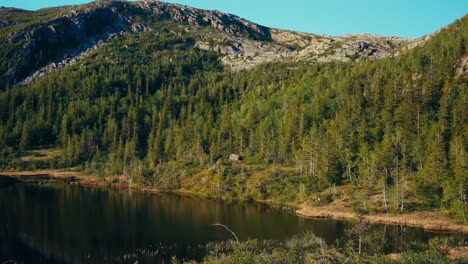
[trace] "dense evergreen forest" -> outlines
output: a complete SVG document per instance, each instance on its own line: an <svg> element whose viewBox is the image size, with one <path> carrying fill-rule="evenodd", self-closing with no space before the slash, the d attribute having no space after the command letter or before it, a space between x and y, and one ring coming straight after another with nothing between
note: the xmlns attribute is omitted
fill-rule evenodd
<svg viewBox="0 0 468 264"><path fill-rule="evenodd" d="M249 70L234 72L224 69L218 53L200 50L191 45L193 33L166 21L155 21L159 34L148 32L122 36L99 48L77 64L46 75L29 85L6 85L0 88L0 163L1 169L76 168L100 176L123 175L130 181L163 189L178 189L186 178L201 172L213 181L212 193L227 193L233 198L266 200L297 201L333 186L349 185L361 189L376 190L384 195L383 210L395 212L435 208L448 208L451 216L465 223L468 167L468 103L467 74L458 70L462 59L468 57L468 17L464 16L439 32L422 45L393 58L375 61L364 60L347 63L310 64L306 63L271 63ZM32 149L60 148L63 155L46 162L26 162L17 158ZM231 165L227 158L233 153L243 156L242 166Z"/></svg>

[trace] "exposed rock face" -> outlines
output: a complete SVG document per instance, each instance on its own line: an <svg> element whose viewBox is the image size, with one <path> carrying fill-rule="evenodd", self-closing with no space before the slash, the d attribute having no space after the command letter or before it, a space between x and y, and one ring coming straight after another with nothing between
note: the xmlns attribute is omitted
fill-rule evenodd
<svg viewBox="0 0 468 264"><path fill-rule="evenodd" d="M66 56L62 61L49 63L33 73L21 82L22 85L26 85L31 83L41 77L45 74L49 72L55 71L57 70L76 63L86 56L88 53L97 49L106 43L100 39L97 43L93 42L89 43L89 47L83 51L79 52L80 51L71 52L68 54ZM109 39L113 38L116 34L110 34Z"/></svg>
<svg viewBox="0 0 468 264"><path fill-rule="evenodd" d="M379 59L393 56L403 47L414 41L413 39L396 37L390 37L366 34L352 35L345 35L336 37L303 33L277 29L271 29L272 42L263 42L240 38L234 38L226 35L219 44L210 46L207 42L197 43L197 47L203 49L216 51L226 55L221 61L233 70L247 69L263 63L271 62L284 61L295 62L299 61L324 63L325 62L339 61L344 62L366 58L371 59Z"/></svg>
<svg viewBox="0 0 468 264"><path fill-rule="evenodd" d="M272 42L262 42L248 39L238 38L234 38L227 35L217 44L210 45L208 41L200 41L195 44L195 46L201 49L210 50L227 55L222 58L223 65L224 64L233 70L247 69L263 63L281 61L287 60L293 50L290 48L283 45Z"/></svg>
<svg viewBox="0 0 468 264"><path fill-rule="evenodd" d="M161 17L183 22L197 26L209 26L222 32L222 38L216 40L214 45L212 38L202 36L200 40L195 43L197 48L214 51L224 54L222 62L232 70L248 69L267 62L290 61L307 61L314 62L349 61L364 58L379 59L395 55L401 48L413 42L415 39L395 37L390 37L366 34L352 35L345 35L337 37L325 36L285 30L266 28L236 16L216 11L210 11L198 9L176 4L169 4L157 1L141 1L137 4L145 10L149 10Z"/></svg>
<svg viewBox="0 0 468 264"><path fill-rule="evenodd" d="M461 77L459 76L466 75L468 72L468 55L464 56L460 59L460 62L456 71L456 77Z"/></svg>
<svg viewBox="0 0 468 264"><path fill-rule="evenodd" d="M180 22L184 22L198 26L210 26L215 29L222 31L232 36L244 36L252 39L268 41L271 40L270 29L259 25L234 15L216 11L204 10L190 7L178 4L170 4L158 1L139 1L137 4L143 9L150 11L162 18L169 19Z"/></svg>
<svg viewBox="0 0 468 264"><path fill-rule="evenodd" d="M413 41L413 39L365 34L349 34L336 37L324 36L314 38L315 44L312 42L309 46L304 49L305 53L300 55L300 58L303 58L319 62L338 61L342 61L344 62L352 60L365 58L378 59L384 58L395 55L398 50Z"/></svg>
<svg viewBox="0 0 468 264"><path fill-rule="evenodd" d="M11 45L21 45L21 49L10 59L16 62L7 72L0 73L4 79L22 81L23 84L27 84L47 73L75 63L113 38L125 34L131 34L147 31L154 31L156 35L158 28L152 28L152 24L135 18L139 13L158 20L172 21L189 30L198 30L198 36L193 42L193 46L200 49L211 50L223 54L222 61L230 70L248 69L264 63L282 61L295 62L299 61L320 63L322 62L359 60L364 58L377 59L393 56L404 47L414 43L413 39L362 34L358 35L345 35L336 37L283 30L267 28L233 15L217 11L202 10L177 4L146 0L137 2L103 1L81 6L77 10L68 8L56 18L32 25L18 31L10 33L7 40ZM16 21L6 19L2 20L0 15L0 27L10 25ZM0 12L27 12L31 11L2 8Z"/></svg>
<svg viewBox="0 0 468 264"><path fill-rule="evenodd" d="M22 44L22 48L18 55L17 62L5 75L6 79L22 77L32 74L38 76L32 72L36 69L40 69L37 71L48 71L56 69L52 64L59 64L63 61L68 61L72 60L79 54L91 49L100 41L108 39L110 35L123 30L129 26L130 21L119 13L119 6L116 4L98 7L82 12L73 11L35 26L27 28L9 35L8 40L9 44ZM23 83L29 83L28 80Z"/></svg>

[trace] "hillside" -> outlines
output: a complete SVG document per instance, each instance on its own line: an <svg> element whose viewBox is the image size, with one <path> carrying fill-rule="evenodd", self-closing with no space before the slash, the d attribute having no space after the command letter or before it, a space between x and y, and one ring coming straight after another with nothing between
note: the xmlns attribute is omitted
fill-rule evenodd
<svg viewBox="0 0 468 264"><path fill-rule="evenodd" d="M211 196L320 206L345 200L347 207L360 214L411 212L425 210L436 210L466 225L467 158L468 142L467 101L468 15L463 17L432 35L419 40L367 35L324 36L267 28L232 15L159 2L118 2L114 1L39 10L35 12L5 8L1 9L0 48L2 82L0 88L0 166L5 170L70 168L99 176L109 184L114 181L167 190L183 190ZM45 149L55 154L48 158L30 158ZM229 162L230 153L243 156L243 162Z"/></svg>
<svg viewBox="0 0 468 264"><path fill-rule="evenodd" d="M44 74L78 62L89 53L121 36L137 36L145 32L156 35L160 33L159 24L164 22L173 24L177 29L172 32L183 30L187 34L187 45L204 50L214 51L221 54L223 64L233 70L250 68L267 62L296 61L316 62L349 61L365 58L377 59L392 56L402 48L415 41L411 39L370 35L349 35L334 37L267 28L233 15L220 12L197 9L186 6L155 1L141 1L130 3L115 1L102 1L86 5L61 7L41 10L34 12L16 9L1 8L0 37L6 40L2 43L0 56L3 62L0 66L0 73L3 83L11 84L17 82L28 84Z"/></svg>

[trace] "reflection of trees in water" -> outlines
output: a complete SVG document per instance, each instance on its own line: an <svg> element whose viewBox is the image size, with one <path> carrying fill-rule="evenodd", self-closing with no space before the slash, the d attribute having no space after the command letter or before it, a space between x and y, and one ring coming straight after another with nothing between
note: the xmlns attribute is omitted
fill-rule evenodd
<svg viewBox="0 0 468 264"><path fill-rule="evenodd" d="M341 248L348 249L358 253L359 249L359 242L361 242L362 252L367 254L390 253L399 253L407 251L419 251L426 250L432 238L433 239L440 238L453 241L456 244L463 244L463 234L449 234L451 233L440 234L425 232L423 228L411 227L400 225L379 225L373 224L363 221L356 221L346 229L346 240L341 242Z"/></svg>
<svg viewBox="0 0 468 264"><path fill-rule="evenodd" d="M341 221L303 219L289 213L259 204L251 203L227 202L194 197L168 194L149 194L135 193L129 194L127 190L118 190L99 188L93 188L60 184L30 185L21 184L0 189L0 211L3 215L0 219L0 255L29 255L60 262L85 262L90 257L93 261L116 262L130 257L164 259L175 255L184 258L202 259L205 247L198 247L212 241L220 241L233 238L225 230L214 228L211 224L216 221L227 225L242 241L252 238L283 241L308 230L325 240L328 245L333 244L337 238L343 238L345 229L349 228L349 223ZM396 226L371 225L365 236L372 238L368 244L374 246L382 244L374 242L380 239L386 242L384 248L385 252L398 251L416 247L421 243L426 243L431 236L419 229ZM19 232L23 236L18 240Z"/></svg>

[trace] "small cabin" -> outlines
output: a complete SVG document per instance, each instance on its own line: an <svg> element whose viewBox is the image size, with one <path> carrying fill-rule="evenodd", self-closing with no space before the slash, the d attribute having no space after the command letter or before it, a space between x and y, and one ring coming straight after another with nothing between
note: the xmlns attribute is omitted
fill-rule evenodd
<svg viewBox="0 0 468 264"><path fill-rule="evenodd" d="M240 155L236 154L230 154L229 159L230 161L237 162L242 161L243 159Z"/></svg>

